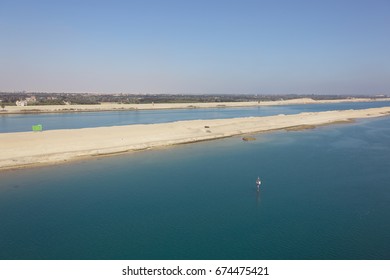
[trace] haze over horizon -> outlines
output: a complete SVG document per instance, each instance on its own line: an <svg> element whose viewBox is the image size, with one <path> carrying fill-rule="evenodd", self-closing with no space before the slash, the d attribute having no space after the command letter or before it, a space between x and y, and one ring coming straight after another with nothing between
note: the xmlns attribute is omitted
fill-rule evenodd
<svg viewBox="0 0 390 280"><path fill-rule="evenodd" d="M390 93L390 2L382 0L330 1L245 0L173 1L140 0L126 1L11 1L6 0L0 2L0 91L130 93L160 93L181 94L185 93L220 94L307 94L370 95Z"/></svg>

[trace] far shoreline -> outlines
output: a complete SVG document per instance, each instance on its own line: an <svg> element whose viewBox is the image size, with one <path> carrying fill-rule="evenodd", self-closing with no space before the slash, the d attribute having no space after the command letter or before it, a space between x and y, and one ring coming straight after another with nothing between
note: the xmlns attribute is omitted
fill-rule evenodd
<svg viewBox="0 0 390 280"><path fill-rule="evenodd" d="M266 106L300 105L309 104L325 104L344 103L367 102L383 102L390 101L390 98L353 98L343 99L321 100L316 100L309 98L301 98L295 99L273 101L259 101L237 102L221 102L187 103L157 103L135 104L105 103L94 105L40 105L18 106L6 106L6 108L0 111L0 115L25 114L73 113L90 112L132 111L145 110L163 110L186 109L219 108L259 107Z"/></svg>

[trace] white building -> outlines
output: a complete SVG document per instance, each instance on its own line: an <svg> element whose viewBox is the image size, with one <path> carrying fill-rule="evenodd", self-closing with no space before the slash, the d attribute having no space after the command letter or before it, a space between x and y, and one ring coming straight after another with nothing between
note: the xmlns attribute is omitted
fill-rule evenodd
<svg viewBox="0 0 390 280"><path fill-rule="evenodd" d="M16 106L27 106L27 100L23 100L19 101L20 100L16 101Z"/></svg>

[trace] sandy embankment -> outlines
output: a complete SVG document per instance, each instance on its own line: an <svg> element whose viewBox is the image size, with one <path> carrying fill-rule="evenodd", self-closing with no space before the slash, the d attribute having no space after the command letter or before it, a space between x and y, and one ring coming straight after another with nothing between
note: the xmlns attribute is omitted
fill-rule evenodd
<svg viewBox="0 0 390 280"><path fill-rule="evenodd" d="M293 129L301 126L308 127L346 121L359 118L369 118L390 115L390 107L384 107L359 110L331 111L262 117L236 118L230 119L181 121L168 123L142 125L135 125L63 130L55 130L40 132L0 133L0 169L6 169L22 167L40 164L49 164L73 160L83 157L112 154L172 145L220 138L243 134L261 132L280 129Z"/></svg>
<svg viewBox="0 0 390 280"><path fill-rule="evenodd" d="M301 98L299 99L295 99L275 101L247 102L224 102L202 103L167 103L145 104L128 104L108 103L104 103L97 105L54 105L28 106L24 107L16 106L6 106L5 110L0 110L0 114L40 113L55 113L78 112L113 111L138 110L178 109L201 108L213 108L236 107L270 106L301 104L318 104L331 103L356 102L390 101L390 98L379 98L375 99L365 98L341 99L331 100L314 100L310 98Z"/></svg>

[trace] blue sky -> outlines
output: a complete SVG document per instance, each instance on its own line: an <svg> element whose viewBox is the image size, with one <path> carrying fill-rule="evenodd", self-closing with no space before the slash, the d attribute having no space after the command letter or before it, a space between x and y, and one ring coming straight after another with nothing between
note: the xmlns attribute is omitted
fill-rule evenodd
<svg viewBox="0 0 390 280"><path fill-rule="evenodd" d="M309 94L390 94L390 1L385 0L349 1L344 0L332 1L243 0L151 1L72 1L8 1L0 0L0 91L101 92L146 93Z"/></svg>

